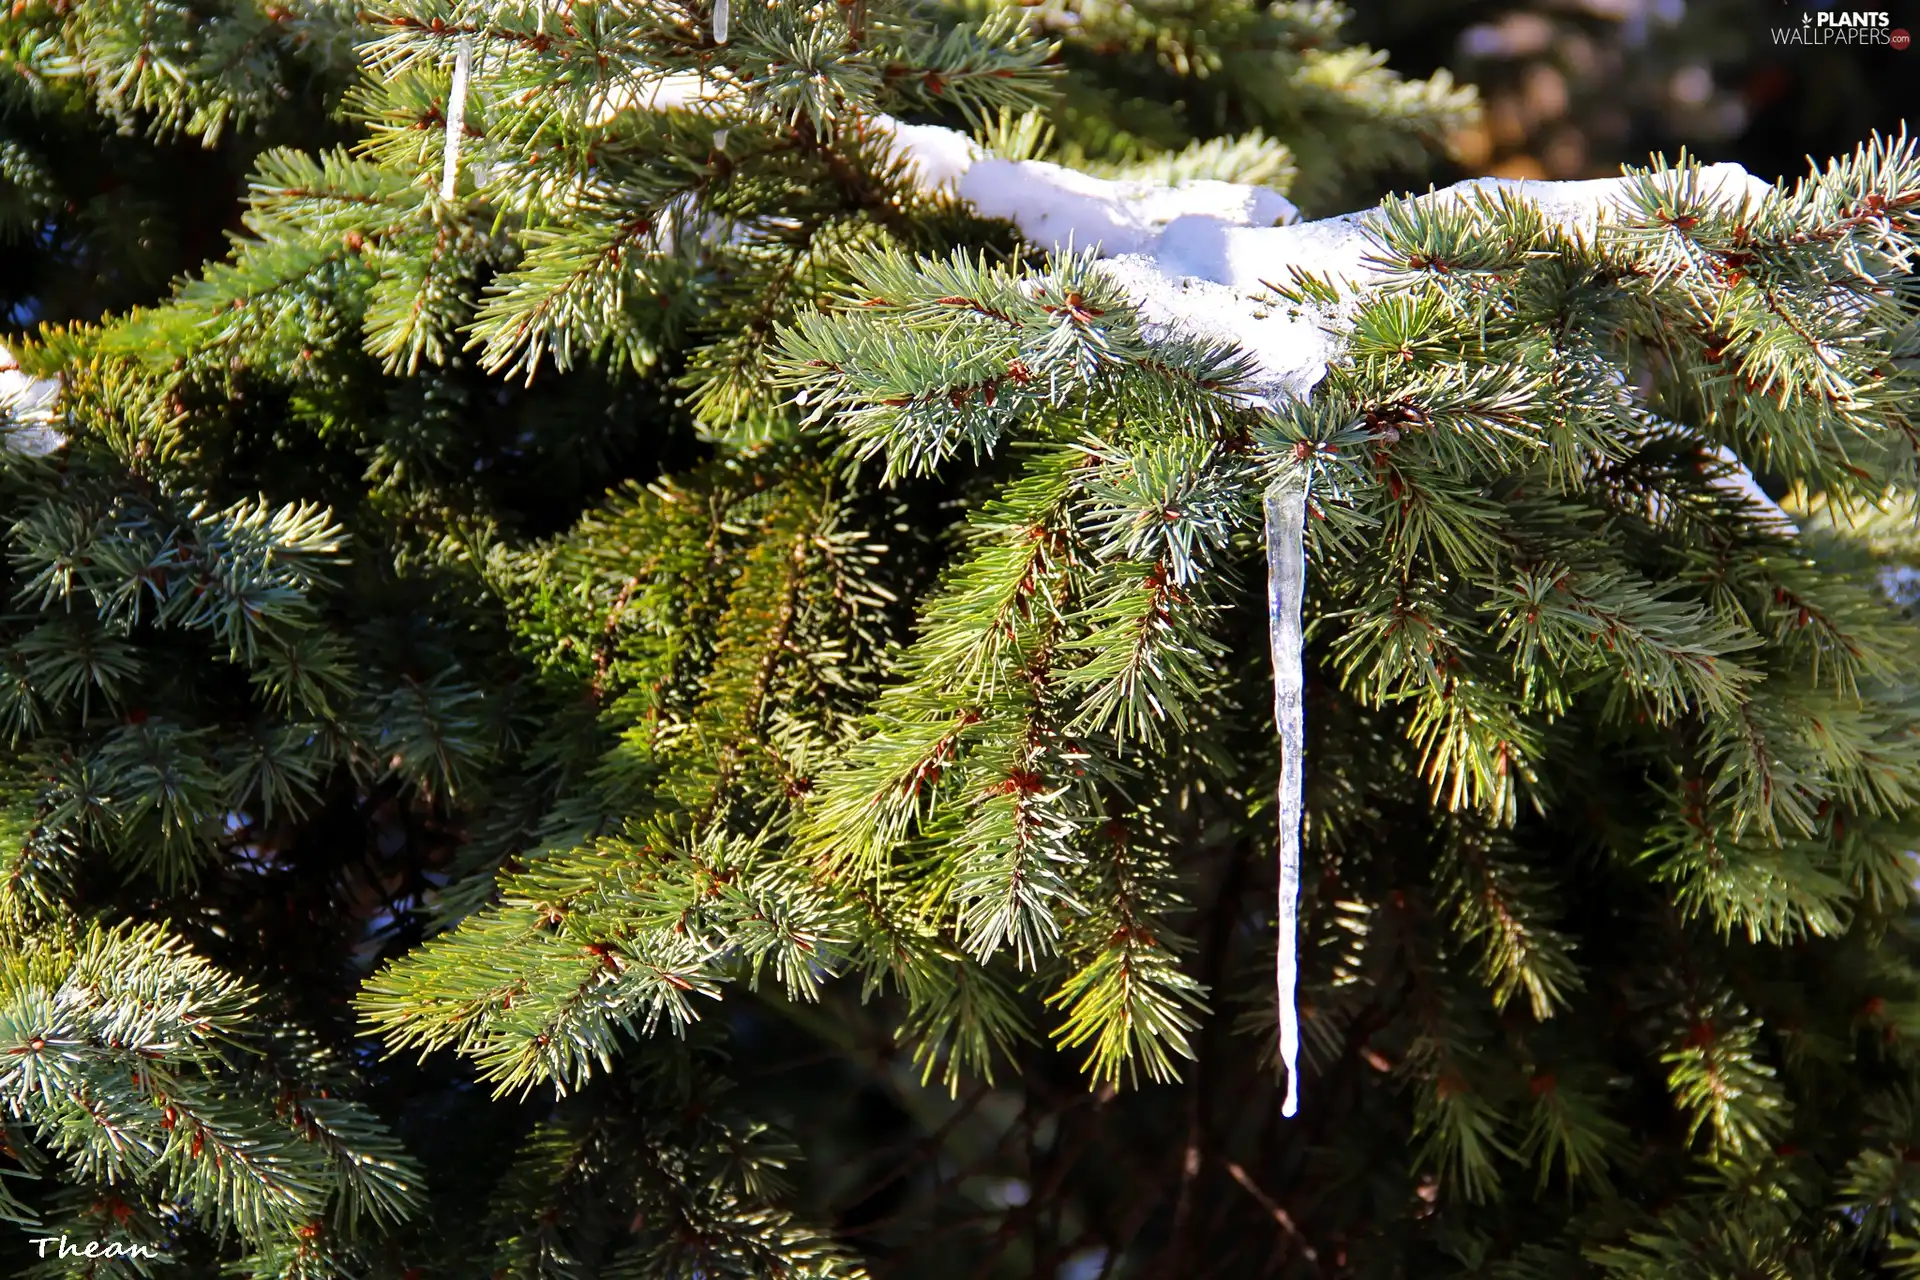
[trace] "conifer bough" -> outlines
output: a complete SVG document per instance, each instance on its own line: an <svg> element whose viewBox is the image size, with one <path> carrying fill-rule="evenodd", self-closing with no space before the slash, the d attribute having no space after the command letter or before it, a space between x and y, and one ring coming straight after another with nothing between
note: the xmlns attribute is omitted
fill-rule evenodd
<svg viewBox="0 0 1920 1280"><path fill-rule="evenodd" d="M982 213L1012 221L1029 240L1058 254L1082 251L1114 259L1104 269L1151 329L1149 341L1188 338L1232 348L1251 359L1242 375L1246 401L1272 412L1285 402L1309 399L1342 347L1356 310L1370 292L1406 282L1396 271L1448 273L1453 266L1439 255L1411 255L1396 263L1381 220L1419 222L1450 204L1493 218L1518 214L1535 234L1585 244L1611 230L1616 217L1644 227L1714 217L1743 228L1753 223L1775 191L1734 164L1688 169L1662 176L1562 183L1481 179L1387 209L1291 227L1296 211L1275 191L1216 182L1169 188L1105 181L1042 162L994 160L962 133L884 120L922 184L934 190L952 188ZM1303 733L1300 727L1302 532L1315 448L1303 440L1289 460L1300 473L1272 477L1265 505L1276 726L1281 738L1278 994L1280 1056L1288 1079L1283 1114L1295 1115L1298 1096L1295 924L1298 897ZM1716 480L1783 522L1788 519L1736 458L1722 454L1729 466ZM1069 309L1078 296L1062 287Z"/></svg>
<svg viewBox="0 0 1920 1280"><path fill-rule="evenodd" d="M859 1276L856 1251L915 1279L1108 1267L1111 1274L1454 1274L1518 1280L1909 1273L1920 1236L1920 976L1909 928L1920 781L1920 643L1879 586L1913 565L1916 152L1881 140L1786 191L1683 160L1594 185L1476 184L1319 223L1295 211L1362 206L1364 173L1413 165L1473 106L1444 76L1409 83L1345 42L1332 4L660 4L399 0L385 6L27 2L0 20L0 220L50 281L114 278L165 235L80 237L62 138L111 143L148 196L176 181L141 131L241 148L255 126L329 143L260 153L233 246L151 306L5 339L0 643L0 1064L5 1214L266 1277ZM787 1184L777 1115L859 1177ZM1280 828L1280 925L1258 870ZM904 1140L862 1128L875 1096Z"/></svg>

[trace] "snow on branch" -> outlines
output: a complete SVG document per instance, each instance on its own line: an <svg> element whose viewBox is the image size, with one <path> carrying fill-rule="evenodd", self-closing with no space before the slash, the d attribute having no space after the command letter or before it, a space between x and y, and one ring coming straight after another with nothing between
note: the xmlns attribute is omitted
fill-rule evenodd
<svg viewBox="0 0 1920 1280"><path fill-rule="evenodd" d="M1328 278L1351 299L1384 278L1366 259L1379 248L1366 227L1372 210L1301 224L1290 201L1266 188L1221 182L1191 182L1170 187L1099 179L1046 162L997 160L955 130L879 120L927 192L949 190L984 215L1012 221L1027 239L1049 250L1096 249L1151 321L1233 340L1255 357L1279 389L1301 398L1317 385L1337 351L1338 316L1298 315L1274 305L1267 282L1287 283L1296 270ZM1556 182L1475 179L1416 199L1416 205L1460 200L1478 191L1509 189L1533 203L1551 223L1589 232L1627 192L1627 179ZM1730 203L1744 195L1759 198L1772 188L1735 164L1703 168L1701 189Z"/></svg>
<svg viewBox="0 0 1920 1280"><path fill-rule="evenodd" d="M1010 220L1030 242L1054 252L1094 250L1148 323L1195 336L1226 340L1255 359L1268 401L1306 399L1336 360L1359 301L1386 276L1372 259L1381 249L1366 212L1306 224L1279 194L1257 187L1217 182L1154 186L1101 179L1043 162L996 159L958 132L882 119L897 154L923 191L955 195L983 215ZM1303 813L1302 614L1305 574L1304 522L1310 498L1304 471L1275 480L1265 499L1275 726L1282 745L1277 800L1279 856L1275 977L1279 1052L1288 1085L1281 1113L1295 1116L1300 1100L1297 930ZM1569 233L1589 238L1629 195L1628 179L1546 184L1482 179L1420 197L1420 205L1462 200L1492 189L1509 189ZM1702 441L1714 464L1710 482L1760 508L1767 522L1791 529L1791 522L1725 447ZM1703 195L1732 204L1764 198L1772 189L1733 164L1704 168L1698 180ZM1275 293L1304 275L1318 278L1331 292L1325 307L1296 306Z"/></svg>
<svg viewBox="0 0 1920 1280"><path fill-rule="evenodd" d="M63 442L63 438L50 426L60 385L56 379L33 379L23 372L5 346L0 346L0 448L19 453L41 456L54 452Z"/></svg>
<svg viewBox="0 0 1920 1280"><path fill-rule="evenodd" d="M956 130L882 119L878 121L925 191L952 193L986 216L1009 220L1032 242L1050 250L1095 249L1148 321L1174 330L1232 341L1255 358L1275 395L1303 400L1338 356L1353 305L1385 276L1368 258L1379 250L1368 229L1373 210L1302 224L1292 203L1267 188L1221 182L1192 182L1171 186L1100 179L1045 162L998 160ZM1588 235L1627 198L1628 179L1551 182L1484 178L1464 182L1418 198L1415 204L1437 204L1504 189L1530 201L1550 223ZM1701 193L1728 204L1765 197L1773 188L1736 164L1717 164L1700 170ZM1708 451L1729 467L1714 483L1764 508L1768 521L1791 531L1794 523L1727 449L1713 444ZM1269 285L1290 283L1297 271L1326 279L1341 293L1341 305L1319 312L1278 304Z"/></svg>

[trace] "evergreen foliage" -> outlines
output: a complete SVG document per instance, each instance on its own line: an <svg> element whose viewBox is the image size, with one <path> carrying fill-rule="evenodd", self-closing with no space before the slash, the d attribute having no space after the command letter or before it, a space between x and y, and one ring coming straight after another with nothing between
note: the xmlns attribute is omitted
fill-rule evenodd
<svg viewBox="0 0 1920 1280"><path fill-rule="evenodd" d="M1108 3L735 5L722 42L706 3L395 0L383 6L21 2L0 20L0 230L35 260L43 325L6 341L28 374L60 379L54 449L1 449L0 782L0 1208L23 1232L152 1245L167 1261L109 1260L91 1273L452 1278L1045 1275L1920 1276L1920 957L1912 934L1920 653L1896 570L1920 558L1913 532L1920 147L1880 138L1788 189L1729 203L1687 158L1632 171L1618 217L1576 232L1509 190L1448 202L1387 201L1370 222L1384 285L1346 310L1346 348L1309 399L1276 401L1253 353L1153 326L1090 251L1047 254L923 180L893 142L901 118L959 124L993 151L1150 183L1205 177L1272 185L1323 211L1421 158L1474 104L1446 78L1406 82L1342 37L1337 5L1206 0L1173 13ZM1272 743L1259 522L1265 488L1310 473L1304 1115L1281 1123L1272 1050ZM71 195L107 136L152 172L185 145L251 168L230 249L143 298L134 244ZM452 198L440 194L454 48L474 52ZM1276 313L1320 314L1334 283L1299 272L1255 301ZM89 271L127 280L100 317L59 298Z"/></svg>

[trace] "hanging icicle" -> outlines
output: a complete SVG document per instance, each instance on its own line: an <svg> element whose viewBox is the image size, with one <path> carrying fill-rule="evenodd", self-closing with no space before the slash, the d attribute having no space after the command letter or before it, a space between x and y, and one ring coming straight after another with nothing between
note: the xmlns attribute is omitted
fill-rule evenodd
<svg viewBox="0 0 1920 1280"><path fill-rule="evenodd" d="M1297 1001L1297 913L1300 884L1304 738L1302 609L1305 575L1305 524L1308 501L1308 476L1304 467L1275 481L1265 493L1264 507L1269 583L1269 634L1274 673L1274 716L1282 751L1278 796L1279 856L1276 978L1280 1056L1287 1075L1283 1115L1292 1118L1298 1111L1300 1034Z"/></svg>
<svg viewBox="0 0 1920 1280"><path fill-rule="evenodd" d="M729 41L730 5L729 0L714 0L713 19L713 38L715 43L723 45Z"/></svg>
<svg viewBox="0 0 1920 1280"><path fill-rule="evenodd" d="M464 116L471 72L472 50L470 37L462 35L456 43L453 75L447 110L441 189L441 199L451 201L455 195L461 146L465 129Z"/></svg>

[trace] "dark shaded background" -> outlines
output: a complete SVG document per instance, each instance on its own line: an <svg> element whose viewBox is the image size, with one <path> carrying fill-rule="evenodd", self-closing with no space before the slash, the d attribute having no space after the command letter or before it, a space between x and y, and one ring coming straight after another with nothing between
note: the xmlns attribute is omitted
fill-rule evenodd
<svg viewBox="0 0 1920 1280"><path fill-rule="evenodd" d="M1622 162L1640 163L1657 151L1674 158L1683 146L1705 160L1735 160L1766 179L1795 178L1806 172L1807 158L1847 153L1874 131L1897 133L1920 100L1920 49L1811 47L1777 43L1774 30L1802 25L1803 15L1836 5L1794 0L1543 0L1491 4L1481 0L1359 0L1354 34L1391 52L1391 65L1409 75L1426 75L1443 66L1480 87L1487 106L1482 127L1458 139L1457 173L1540 178L1610 177ZM1845 6L1888 11L1892 27L1920 33L1920 0L1848 0Z"/></svg>

